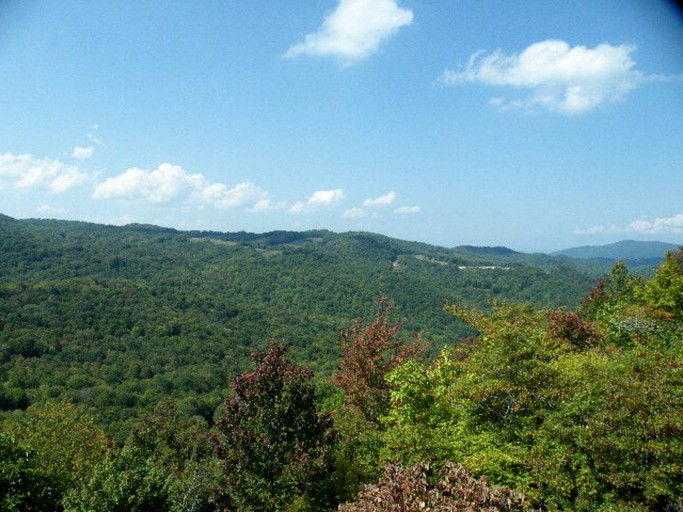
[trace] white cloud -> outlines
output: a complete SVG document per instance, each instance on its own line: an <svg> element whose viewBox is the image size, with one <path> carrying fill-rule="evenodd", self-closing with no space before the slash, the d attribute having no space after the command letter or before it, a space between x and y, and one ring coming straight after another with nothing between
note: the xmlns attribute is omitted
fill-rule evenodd
<svg viewBox="0 0 683 512"><path fill-rule="evenodd" d="M506 86L530 91L526 97L511 100L498 96L489 101L492 106L503 109L532 109L540 108L565 114L580 114L591 110L607 102L621 101L644 80L643 74L634 69L636 63L630 56L635 50L635 46L627 44L616 46L605 43L592 48L581 46L571 46L563 40L545 40L531 45L519 54L505 54L499 49L491 53L482 50L472 55L463 70L445 70L438 81L444 85L453 85L464 83L481 83L497 86Z"/></svg>
<svg viewBox="0 0 683 512"><path fill-rule="evenodd" d="M153 170L145 170L137 168L131 168L119 175L108 179L96 186L93 196L96 199L136 199L141 198L153 203L164 203L190 191L199 189L203 186L204 178L202 174L189 174L179 166L165 163Z"/></svg>
<svg viewBox="0 0 683 512"><path fill-rule="evenodd" d="M251 182L242 182L231 187L223 183L207 183L205 176L200 173L189 173L180 166L167 163L163 163L153 170L131 168L116 176L107 179L96 186L93 195L93 199L112 199L143 200L152 203L167 203L174 200L185 200L219 209L246 207L249 211L258 212L285 208L283 203L272 203L267 192Z"/></svg>
<svg viewBox="0 0 683 512"><path fill-rule="evenodd" d="M221 183L212 184L202 188L198 193L199 197L205 202L212 205L216 208L223 209L243 206L247 204L263 204L262 201L267 200L266 193L254 184L249 182L242 182L231 188Z"/></svg>
<svg viewBox="0 0 683 512"><path fill-rule="evenodd" d="M307 210L306 209L306 203L302 201L297 201L289 210L290 213L299 214L297 213L302 213Z"/></svg>
<svg viewBox="0 0 683 512"><path fill-rule="evenodd" d="M305 40L290 47L286 53L285 57L296 57L301 55L318 56L333 56L348 64L364 59L377 51L382 41L392 36L402 27L411 23L413 19L413 12L399 7L396 0L340 0L335 10L327 16L317 32L306 35Z"/></svg>
<svg viewBox="0 0 683 512"><path fill-rule="evenodd" d="M402 206L404 207L399 207L392 211L396 214L403 215L407 215L416 214L421 212L421 208L418 206Z"/></svg>
<svg viewBox="0 0 683 512"><path fill-rule="evenodd" d="M80 160L86 160L92 157L93 153L94 155L95 147L91 146L84 147L80 146L76 146L72 152L72 156Z"/></svg>
<svg viewBox="0 0 683 512"><path fill-rule="evenodd" d="M60 161L47 158L36 158L29 154L16 155L8 152L0 155L0 181L10 186L26 189L33 188L45 188L53 193L58 194L83 184L88 180L87 174L75 166L68 165Z"/></svg>
<svg viewBox="0 0 683 512"><path fill-rule="evenodd" d="M642 233L683 233L683 213L670 217L657 218L653 221L640 220L632 222L628 227L628 231Z"/></svg>
<svg viewBox="0 0 683 512"><path fill-rule="evenodd" d="M372 198L366 199L363 203L364 206L369 207L378 207L390 205L396 198L396 193L392 191L376 198Z"/></svg>
<svg viewBox="0 0 683 512"><path fill-rule="evenodd" d="M64 208L56 207L46 204L44 204L37 208L38 213L49 215L59 215L67 212Z"/></svg>
<svg viewBox="0 0 683 512"><path fill-rule="evenodd" d="M366 217L369 213L367 211L357 207L352 207L354 208L347 209L343 214L344 217L354 219Z"/></svg>
<svg viewBox="0 0 683 512"><path fill-rule="evenodd" d="M625 232L625 229L619 227L614 224L608 226L603 226L597 225L586 228L578 229L574 230L574 234L581 235L588 235L599 234L614 233Z"/></svg>
<svg viewBox="0 0 683 512"><path fill-rule="evenodd" d="M587 235L596 234L619 233L656 234L679 234L683 233L683 213L669 217L659 217L652 221L642 219L634 221L623 228L614 224L607 226L601 226L597 225L586 229L579 229L575 230L575 234Z"/></svg>
<svg viewBox="0 0 683 512"><path fill-rule="evenodd" d="M335 189L331 190L323 190L314 192L309 199L308 202L309 205L314 207L323 206L329 206L335 203L342 201L344 197L344 193L342 189Z"/></svg>
<svg viewBox="0 0 683 512"><path fill-rule="evenodd" d="M255 202L255 204L247 211L254 212L262 212L283 210L286 206L286 203L282 202L274 202L270 200L267 196Z"/></svg>
<svg viewBox="0 0 683 512"><path fill-rule="evenodd" d="M102 146L104 144L101 138L97 136L97 132L100 127L96 124L90 126L87 135L90 144L86 146L75 146L72 152L72 156L77 159L84 161L92 157L96 149L96 146Z"/></svg>
<svg viewBox="0 0 683 512"><path fill-rule="evenodd" d="M308 199L307 201L297 201L289 210L290 213L301 213L324 207L328 207L343 201L345 195L343 189L334 189L330 190L323 190L314 192Z"/></svg>

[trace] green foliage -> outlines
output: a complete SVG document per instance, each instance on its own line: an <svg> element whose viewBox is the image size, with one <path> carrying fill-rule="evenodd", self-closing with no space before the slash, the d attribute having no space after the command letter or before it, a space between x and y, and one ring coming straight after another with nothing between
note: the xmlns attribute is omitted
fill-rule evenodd
<svg viewBox="0 0 683 512"><path fill-rule="evenodd" d="M683 246L676 252L669 252L664 263L656 270L654 278L647 283L641 293L640 298L650 306L659 310L668 315L670 315L677 320L683 320Z"/></svg>
<svg viewBox="0 0 683 512"><path fill-rule="evenodd" d="M134 422L167 395L178 401L182 415L199 416L210 422L221 401L223 385L244 368L249 355L267 337L289 340L293 359L307 363L316 373L330 375L339 359L338 332L367 310L376 296L385 293L396 303L395 313L407 332L419 332L440 348L473 331L441 309L446 301L486 308L490 296L573 307L590 287L590 277L550 259L541 264L517 254L459 254L453 250L398 240L368 233L276 232L263 234L190 232L136 225L118 227L64 221L16 220L0 223L0 410L16 410L51 399L66 399L86 406L121 445ZM509 270L478 268L489 264Z"/></svg>
<svg viewBox="0 0 683 512"><path fill-rule="evenodd" d="M83 408L68 402L49 401L43 404L30 406L26 411L18 411L6 418L1 429L16 438L20 444L31 451L34 463L49 480L55 491L55 496L60 497L70 489L78 485L81 480L87 477L95 464L105 455L109 448L109 441L99 427L94 424L93 419Z"/></svg>
<svg viewBox="0 0 683 512"><path fill-rule="evenodd" d="M173 512L196 512L213 510L220 478L217 461L213 456L208 440L209 432L203 419L183 417L179 412L177 402L167 397L157 405L153 412L143 417L132 429L124 447L140 459L150 461L173 482L170 494Z"/></svg>
<svg viewBox="0 0 683 512"><path fill-rule="evenodd" d="M556 365L561 374L556 385L564 391L561 403L549 413L534 435L534 444L529 462L537 495L548 509L594 510L602 508L660 510L675 503L683 491L681 468L683 457L683 356L680 346L672 351L661 351L644 345L628 350L595 350L574 354L557 361Z"/></svg>
<svg viewBox="0 0 683 512"><path fill-rule="evenodd" d="M383 458L413 465L425 453L435 464L454 459L474 473L488 475L493 482L522 490L536 505L548 510L674 510L681 506L683 442L683 324L660 298L677 295L675 258L669 257L651 282L631 277L623 265L616 265L610 278L598 286L578 311L538 311L527 305L494 304L490 316L452 305L449 310L478 329L479 337L443 351L433 365L405 364L387 377L396 385L386 423Z"/></svg>
<svg viewBox="0 0 683 512"><path fill-rule="evenodd" d="M34 453L18 444L14 436L0 432L0 510L7 512L24 512L41 511L48 512L60 510L58 503L58 493L54 490L51 480L38 465Z"/></svg>
<svg viewBox="0 0 683 512"><path fill-rule="evenodd" d="M111 452L93 468L89 478L84 484L68 493L64 500L64 512L159 512L172 510L172 480L160 470L156 466L152 460L139 457L134 451L125 449L117 452Z"/></svg>
<svg viewBox="0 0 683 512"><path fill-rule="evenodd" d="M555 342L544 337L545 314L533 310L529 305L510 305L494 304L492 316L488 317L470 310L450 306L449 310L472 324L481 333L480 337L444 351L432 366L408 365L390 375L389 379L397 384L397 389L392 395L392 410L387 417L386 449L385 458L411 464L426 456L433 462L442 464L449 460L456 460L477 474L485 474L498 483L515 487L524 486L527 479L523 469L531 435L541 415L553 404L555 372L551 365L554 354L560 350Z"/></svg>
<svg viewBox="0 0 683 512"><path fill-rule="evenodd" d="M316 412L315 389L311 372L293 363L287 356L287 346L271 342L266 352L253 354L255 365L254 371L237 375L232 384L235 395L225 401L225 411L217 424L219 432L213 439L219 457L223 462L226 491L230 505L244 511L285 510L295 498L312 504L325 499L326 486L331 469L330 451L333 441L330 418Z"/></svg>
<svg viewBox="0 0 683 512"><path fill-rule="evenodd" d="M503 248L438 248L365 233L185 233L149 226L110 227L76 223L0 219L0 411L0 506L3 510L136 511L208 512L224 506L239 510L319 510L333 508L336 499L351 500L363 484L378 480L385 465L399 462L379 485L366 489L350 510L369 510L378 502L410 511L415 504L447 511L462 493L482 498L467 506L491 506L498 495L515 504L521 490L531 506L552 510L681 510L683 491L683 251L670 253L651 279L636 277L619 262L580 304L590 279L562 258L515 253ZM398 335L415 332L444 348L431 363L416 361L412 334ZM285 346L272 343L266 352L254 354L255 368L247 368L247 355L262 341L263 333L291 340L291 358ZM354 321L382 292L393 298L395 310L381 302L377 317ZM318 373L317 397L312 374L292 361L304 361ZM233 380L234 394L220 406L226 382ZM495 491L480 475L517 492ZM336 387L327 379L340 360ZM420 463L444 469L443 478ZM207 443L214 417L213 448Z"/></svg>

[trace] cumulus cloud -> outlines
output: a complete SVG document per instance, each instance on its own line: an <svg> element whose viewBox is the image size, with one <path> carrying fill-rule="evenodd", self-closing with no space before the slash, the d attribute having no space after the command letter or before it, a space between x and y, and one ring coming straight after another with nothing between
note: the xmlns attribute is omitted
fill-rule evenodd
<svg viewBox="0 0 683 512"><path fill-rule="evenodd" d="M80 160L86 160L92 157L93 153L94 155L95 147L93 146L89 146L85 147L81 146L76 146L72 152L72 156Z"/></svg>
<svg viewBox="0 0 683 512"><path fill-rule="evenodd" d="M237 207L249 204L261 205L263 207L263 200L267 201L266 193L254 184L249 182L242 182L231 188L221 183L212 184L202 188L198 193L203 201L214 206L215 208L222 209Z"/></svg>
<svg viewBox="0 0 683 512"><path fill-rule="evenodd" d="M324 207L328 207L340 202L344 199L345 195L343 189L334 189L330 190L322 190L314 192L306 201L297 201L289 210L290 213L302 213Z"/></svg>
<svg viewBox="0 0 683 512"><path fill-rule="evenodd" d="M649 233L653 234L658 233L683 233L683 213L670 217L663 217L657 218L653 221L641 220L635 221L628 225L628 230L632 232L645 233Z"/></svg>
<svg viewBox="0 0 683 512"><path fill-rule="evenodd" d="M393 210L394 213L400 215L406 215L417 214L421 212L421 208L418 206L402 206L404 207L399 207Z"/></svg>
<svg viewBox="0 0 683 512"><path fill-rule="evenodd" d="M396 0L340 0L336 9L326 17L322 25L317 32L306 35L304 41L291 46L286 53L285 57L295 57L303 55L314 56L330 56L335 57L348 64L361 60L377 52L381 43L392 36L402 27L410 24L413 19L413 11L399 7Z"/></svg>
<svg viewBox="0 0 683 512"><path fill-rule="evenodd" d="M392 191L384 195L375 198L371 198L367 199L362 204L367 207L380 207L389 205L395 201L396 197L396 193Z"/></svg>
<svg viewBox="0 0 683 512"><path fill-rule="evenodd" d="M93 196L96 199L144 199L153 203L164 203L176 198L181 195L202 188L205 178L200 174L188 174L182 167L168 163L163 163L155 170L145 170L137 168L130 168L120 175L109 178L96 186Z"/></svg>
<svg viewBox="0 0 683 512"><path fill-rule="evenodd" d="M586 229L579 229L574 232L577 234L589 234L624 233L651 234L679 234L683 233L683 213L669 217L661 217L657 218L652 221L642 219L634 221L627 225L621 227L614 224L607 226L593 226Z"/></svg>
<svg viewBox="0 0 683 512"><path fill-rule="evenodd" d="M188 200L211 206L217 209L223 209L246 206L252 211L264 211L278 207L269 200L267 192L250 182L243 182L231 187L223 183L207 183L205 176L200 173L189 173L181 166L165 163L152 170L131 168L116 176L107 179L96 186L93 195L93 199L114 199L143 200L152 203L166 203L176 200Z"/></svg>
<svg viewBox="0 0 683 512"><path fill-rule="evenodd" d="M308 200L308 204L315 207L324 206L329 206L333 204L341 201L344 197L344 190L337 188L339 189L327 190L323 190L314 192Z"/></svg>
<svg viewBox="0 0 683 512"><path fill-rule="evenodd" d="M17 155L8 152L0 155L0 189L9 186L22 189L43 188L55 194L61 193L85 183L88 179L88 175L77 167L66 164L60 161L47 158L36 158L29 154L21 154Z"/></svg>
<svg viewBox="0 0 683 512"><path fill-rule="evenodd" d="M492 98L489 104L500 109L543 109L564 114L579 114L587 112L605 103L622 100L646 79L635 67L636 63L631 56L637 47L626 44L616 46L605 43L592 48L581 46L571 47L567 42L559 40L545 40L531 45L518 54L506 54L499 49L493 52L479 51L471 56L466 66L458 70L445 70L438 81L446 86L467 83L481 83L494 86L509 87L529 91L526 96L509 100L502 96Z"/></svg>

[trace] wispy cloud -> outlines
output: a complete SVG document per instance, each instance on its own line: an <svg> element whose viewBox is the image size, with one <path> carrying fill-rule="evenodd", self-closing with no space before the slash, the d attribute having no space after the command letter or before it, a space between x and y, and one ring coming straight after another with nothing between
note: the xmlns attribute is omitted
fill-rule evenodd
<svg viewBox="0 0 683 512"><path fill-rule="evenodd" d="M658 217L651 221L642 219L634 221L626 226L618 226L614 224L607 226L598 225L583 229L579 229L575 230L575 234L587 235L598 234L621 233L646 234L683 234L683 213L669 217Z"/></svg>
<svg viewBox="0 0 683 512"><path fill-rule="evenodd" d="M367 207L378 207L390 205L396 198L396 192L391 191L386 194L375 198L371 198L367 199L362 204Z"/></svg>
<svg viewBox="0 0 683 512"><path fill-rule="evenodd" d="M89 127L89 130L87 136L88 140L94 145L99 146L103 146L104 142L102 138L98 135L99 128L99 124L94 124Z"/></svg>
<svg viewBox="0 0 683 512"><path fill-rule="evenodd" d="M383 195L376 197L367 199L363 201L363 208L355 207L349 209L344 212L344 218L357 219L370 216L374 218L381 218L380 209L388 206L395 202L397 195L393 190ZM422 212L420 206L402 206L394 209L392 213L399 215L409 215Z"/></svg>
<svg viewBox="0 0 683 512"><path fill-rule="evenodd" d="M581 46L571 47L567 42L559 40L545 40L531 45L520 53L506 54L500 49L493 52L479 51L472 55L466 65L457 70L447 69L437 81L443 85L454 85L468 83L481 83L494 86L509 87L527 91L528 95L512 99L500 96L490 99L490 105L503 110L516 109L534 110L539 108L563 114L583 114L605 103L621 101L644 81L644 75L635 69L636 63L631 56L637 48L633 45L625 44L616 46L605 43L592 48Z"/></svg>
<svg viewBox="0 0 683 512"><path fill-rule="evenodd" d="M37 213L48 215L60 215L66 213L66 209L60 207L56 207L46 204L44 204L37 208Z"/></svg>
<svg viewBox="0 0 683 512"><path fill-rule="evenodd" d="M37 158L29 154L14 154L9 152L0 155L0 188L7 186L22 189L41 188L55 194L63 193L88 181L88 174L76 167L57 160L46 158Z"/></svg>
<svg viewBox="0 0 683 512"><path fill-rule="evenodd" d="M345 196L343 189L338 188L338 189L316 191L305 201L297 201L289 210L290 213L302 213L314 210L323 207L328 207L341 202Z"/></svg>
<svg viewBox="0 0 683 512"><path fill-rule="evenodd" d="M335 57L345 64L350 64L363 59L377 52L381 43L392 36L402 27L410 24L413 19L413 11L399 7L396 0L340 0L336 9L326 17L322 25L317 32L306 35L304 41L291 46L286 53L286 57L297 57L302 55L315 56L330 56Z"/></svg>
<svg viewBox="0 0 683 512"><path fill-rule="evenodd" d="M399 207L393 210L394 213L400 215L408 215L417 214L421 212L421 207L417 206L402 206L404 207Z"/></svg>
<svg viewBox="0 0 683 512"><path fill-rule="evenodd" d="M86 146L76 146L72 151L72 156L75 158L83 161L91 158L96 150L96 146L100 146L105 145L103 141L97 134L99 126L95 124L89 127L87 137L90 142L90 144Z"/></svg>
<svg viewBox="0 0 683 512"><path fill-rule="evenodd" d="M368 212L362 208L355 207L348 209L343 213L343 217L351 219L356 219L363 218L368 216Z"/></svg>

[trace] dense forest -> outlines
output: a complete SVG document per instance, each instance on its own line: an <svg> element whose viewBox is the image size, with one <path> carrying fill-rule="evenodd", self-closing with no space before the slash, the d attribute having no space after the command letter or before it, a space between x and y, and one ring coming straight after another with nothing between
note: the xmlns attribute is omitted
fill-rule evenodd
<svg viewBox="0 0 683 512"><path fill-rule="evenodd" d="M594 279L551 258L541 267L501 260L499 251L452 251L365 233L275 232L269 234L185 232L140 225L117 227L58 221L19 221L4 217L0 221L0 408L7 411L50 399L67 399L96 411L97 420L121 441L134 421L166 395L175 397L183 414L198 415L211 422L230 379L243 368L251 352L265 346L270 339L286 340L294 357L319 375L330 375L339 357L339 332L357 318L372 315L374 300L382 294L391 298L407 332L421 333L437 350L475 331L442 310L447 302L487 309L490 296L537 304L574 307L591 286Z"/></svg>
<svg viewBox="0 0 683 512"><path fill-rule="evenodd" d="M474 510L682 510L683 486L683 251L671 252L650 277L637 276L619 262L600 280L587 265L563 256L525 255L503 248L442 248L365 233L302 232L244 233L183 232L138 224L118 227L59 221L17 220L0 216L0 510L16 511L171 511Z"/></svg>

